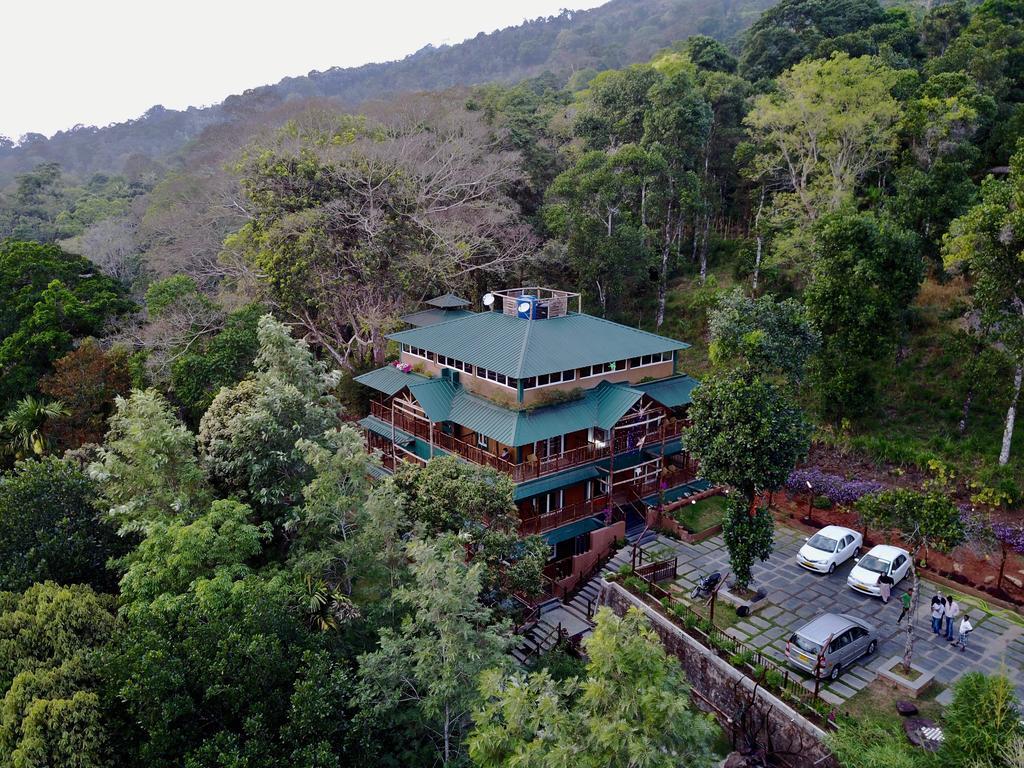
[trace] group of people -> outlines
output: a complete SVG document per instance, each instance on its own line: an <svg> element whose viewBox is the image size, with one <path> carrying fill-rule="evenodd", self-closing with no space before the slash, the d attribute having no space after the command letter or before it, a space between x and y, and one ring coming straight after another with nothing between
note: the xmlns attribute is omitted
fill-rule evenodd
<svg viewBox="0 0 1024 768"><path fill-rule="evenodd" d="M956 637L954 637L954 624L961 611L959 604L952 595L944 596L936 593L931 602L931 620L933 633L944 638L962 651L966 649L967 635L974 629L969 616L965 613L960 622ZM914 588L909 588L901 597L902 610L897 620L898 625L910 613ZM882 602L888 603L894 581L885 573L879 580Z"/></svg>

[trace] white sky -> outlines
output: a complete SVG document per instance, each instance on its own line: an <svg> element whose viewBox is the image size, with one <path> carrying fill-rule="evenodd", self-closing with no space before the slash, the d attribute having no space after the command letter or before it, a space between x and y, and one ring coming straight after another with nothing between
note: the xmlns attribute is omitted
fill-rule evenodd
<svg viewBox="0 0 1024 768"><path fill-rule="evenodd" d="M177 109L219 102L232 93L308 72L401 58L427 44L458 43L465 39L540 16L557 14L562 6L580 9L599 6L602 0L293 0L32 0L0 1L0 134L15 138L29 131L49 135L77 124L102 125L137 117L155 104Z"/></svg>

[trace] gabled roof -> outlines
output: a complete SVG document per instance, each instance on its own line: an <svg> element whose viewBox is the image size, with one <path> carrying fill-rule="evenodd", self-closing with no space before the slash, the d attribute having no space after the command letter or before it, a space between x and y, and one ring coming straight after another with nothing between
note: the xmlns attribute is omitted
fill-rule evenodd
<svg viewBox="0 0 1024 768"><path fill-rule="evenodd" d="M414 436L400 429L393 429L391 424L387 423L380 419L373 416L368 416L358 421L359 425L365 429L389 440L394 436L394 442L398 445L405 446L410 445L416 440Z"/></svg>
<svg viewBox="0 0 1024 768"><path fill-rule="evenodd" d="M497 312L481 312L447 322L390 334L390 339L461 360L513 378L524 378L633 357L685 349L688 344L586 314L570 313L562 317L533 320L522 319Z"/></svg>
<svg viewBox="0 0 1024 768"><path fill-rule="evenodd" d="M419 311L402 317L403 321L413 326L422 327L433 325L468 316L475 313L462 309L444 309L432 308Z"/></svg>
<svg viewBox="0 0 1024 768"><path fill-rule="evenodd" d="M354 380L359 383L381 392L388 396L392 396L406 387L418 383L429 381L428 378L413 372L404 373L392 365L388 365L358 376Z"/></svg>
<svg viewBox="0 0 1024 768"><path fill-rule="evenodd" d="M575 431L597 426L609 429L645 394L622 384L614 384L604 381L578 399L528 410L513 410L476 395L444 378L429 379L396 371L397 376L406 377L399 382L405 386L423 409L428 419L435 422L450 421L487 436L505 445L516 447ZM355 379L364 383L366 378L385 369L380 369ZM386 383L391 384L395 377L385 373Z"/></svg>
<svg viewBox="0 0 1024 768"><path fill-rule="evenodd" d="M689 376L683 374L659 380L632 385L632 387L645 393L655 401L668 408L672 408L690 404L692 400L692 393L699 385L699 381Z"/></svg>
<svg viewBox="0 0 1024 768"><path fill-rule="evenodd" d="M469 301L451 293L444 294L424 302L431 306L443 309L456 309L463 308L470 305Z"/></svg>

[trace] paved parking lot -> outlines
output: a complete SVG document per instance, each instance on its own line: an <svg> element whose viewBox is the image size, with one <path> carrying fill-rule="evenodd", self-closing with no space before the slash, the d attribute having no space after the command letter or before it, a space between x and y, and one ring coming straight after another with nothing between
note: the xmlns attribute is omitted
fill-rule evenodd
<svg viewBox="0 0 1024 768"><path fill-rule="evenodd" d="M906 630L895 623L900 611L899 597L910 584L909 577L894 590L889 604L855 592L845 585L852 559L830 575L812 573L796 565L795 556L805 537L793 529L777 526L775 551L769 561L754 566L755 586L766 591L768 604L730 630L730 634L784 661L785 644L794 630L817 614L826 611L847 613L873 623L881 637L878 651L847 669L838 681L823 686L823 697L837 705L868 685L876 676L876 667L893 656L902 654ZM991 673L1002 669L1017 685L1018 694L1024 702L1024 625L979 609L977 599L957 597L966 606L976 630L969 637L967 652L952 649L950 644L931 633L929 606L931 598L940 587L922 580L922 593L916 618L915 663L935 671L937 681L947 686L966 670L978 670ZM688 594L696 579L710 571L728 572L728 556L720 535L694 546L659 537L659 545L679 553L677 588ZM813 682L808 679L805 684L813 689Z"/></svg>

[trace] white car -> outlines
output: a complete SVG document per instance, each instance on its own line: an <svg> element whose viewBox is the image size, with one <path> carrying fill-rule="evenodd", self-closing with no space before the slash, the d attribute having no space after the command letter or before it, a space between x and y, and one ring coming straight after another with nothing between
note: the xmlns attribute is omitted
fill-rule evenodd
<svg viewBox="0 0 1024 768"><path fill-rule="evenodd" d="M876 545L865 555L858 559L847 580L848 585L856 591L873 596L881 595L878 580L883 574L887 574L892 578L894 587L906 576L911 566L910 554L904 549L888 545Z"/></svg>
<svg viewBox="0 0 1024 768"><path fill-rule="evenodd" d="M831 573L840 565L859 554L863 541L863 534L841 526L829 525L820 530L806 541L797 554L797 563L802 567L816 572Z"/></svg>

